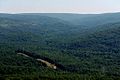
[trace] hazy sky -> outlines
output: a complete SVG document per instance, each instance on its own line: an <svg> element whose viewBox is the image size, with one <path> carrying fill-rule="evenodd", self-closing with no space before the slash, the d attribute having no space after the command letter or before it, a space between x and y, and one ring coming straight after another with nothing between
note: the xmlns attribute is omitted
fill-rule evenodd
<svg viewBox="0 0 120 80"><path fill-rule="evenodd" d="M36 13L42 13L40 12L44 13L47 12L52 13L56 12L57 13L61 12L62 14L62 12L67 13L67 12L74 13L99 13L114 12L120 12L120 0L0 0L0 13L23 13L27 12Z"/></svg>

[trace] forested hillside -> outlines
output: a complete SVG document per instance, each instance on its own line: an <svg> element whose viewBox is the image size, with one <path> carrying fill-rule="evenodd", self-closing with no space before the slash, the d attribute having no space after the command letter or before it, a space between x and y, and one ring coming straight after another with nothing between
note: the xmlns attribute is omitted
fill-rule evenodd
<svg viewBox="0 0 120 80"><path fill-rule="evenodd" d="M58 13L60 14L54 13L49 14L44 13L36 14L29 13L27 14L0 14L0 80L62 80L60 79L67 80L119 80L120 78L120 58L119 60L120 54L120 22L119 13L99 14L66 14ZM36 60L37 58L41 58L46 60L49 62L58 66L63 66L58 69L52 69L37 61ZM20 55L19 56L16 52L17 50L21 50L29 53L26 54L31 56L33 57L27 57Z"/></svg>
<svg viewBox="0 0 120 80"><path fill-rule="evenodd" d="M66 13L62 13L64 14L59 13L55 14L56 13L24 13L24 15L40 15L38 16L42 15L40 16L45 16L57 18L70 22L76 25L84 25L89 27L93 27L94 25L94 27L98 25L105 24L109 23L118 22L120 21L120 13L110 13L96 14L72 14L68 13L70 14Z"/></svg>

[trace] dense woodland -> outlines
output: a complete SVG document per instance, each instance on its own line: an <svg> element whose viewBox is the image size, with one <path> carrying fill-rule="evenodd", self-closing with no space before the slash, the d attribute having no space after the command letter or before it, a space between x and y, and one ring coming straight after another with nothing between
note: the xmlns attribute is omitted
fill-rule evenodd
<svg viewBox="0 0 120 80"><path fill-rule="evenodd" d="M44 13L38 14L29 13L27 14L0 14L0 80L120 80L120 17L120 13L96 14L57 14L53 13L49 14ZM22 56L23 55L18 55L16 54L16 50L20 50L18 49L31 52L27 54L37 57L42 56L42 58L49 60L63 67L59 69L55 70L48 67L46 67L41 63L37 62L35 59Z"/></svg>

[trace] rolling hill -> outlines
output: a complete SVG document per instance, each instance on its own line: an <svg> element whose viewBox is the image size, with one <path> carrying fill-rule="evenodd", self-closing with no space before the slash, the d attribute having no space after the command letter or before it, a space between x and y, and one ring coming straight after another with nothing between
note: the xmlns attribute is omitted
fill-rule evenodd
<svg viewBox="0 0 120 80"><path fill-rule="evenodd" d="M60 79L67 80L80 80L78 79L85 80L90 80L88 79L95 80L119 80L120 78L120 58L119 60L120 54L120 19L119 17L120 13L116 13L96 14L76 14L48 13L26 13L24 14L0 14L0 79L7 80L5 79L16 80L14 79L23 80L27 79L32 80L62 80ZM45 57L41 59L46 59L49 61L47 62L52 61L65 67L63 68L65 69L59 69L55 70L48 67L45 67L44 64L38 62L33 58L31 58L25 57L21 55L17 55L15 51L19 49L25 51L29 51L28 55L34 56L36 57L41 56ZM32 54L32 53L36 53L37 54Z"/></svg>
<svg viewBox="0 0 120 80"><path fill-rule="evenodd" d="M63 13L56 13L58 14L52 13L23 13L23 15L34 15L45 16L57 18L61 19L65 21L67 21L76 25L82 25L90 27L93 27L94 25L94 27L98 25L102 25L101 24L103 25L104 24L116 22L120 22L120 13L119 12L117 13L110 13L96 14L77 14Z"/></svg>

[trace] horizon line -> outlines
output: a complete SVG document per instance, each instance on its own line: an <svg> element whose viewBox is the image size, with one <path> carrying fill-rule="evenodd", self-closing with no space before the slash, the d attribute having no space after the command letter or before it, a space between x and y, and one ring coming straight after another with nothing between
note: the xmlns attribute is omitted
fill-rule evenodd
<svg viewBox="0 0 120 80"><path fill-rule="evenodd" d="M43 13L47 14L45 13L52 14L109 14L116 13L120 13L120 11L115 11L117 12L105 12L93 13L89 12L91 13L85 13L73 12L0 12L0 14L28 14L26 13L31 14L38 14Z"/></svg>

